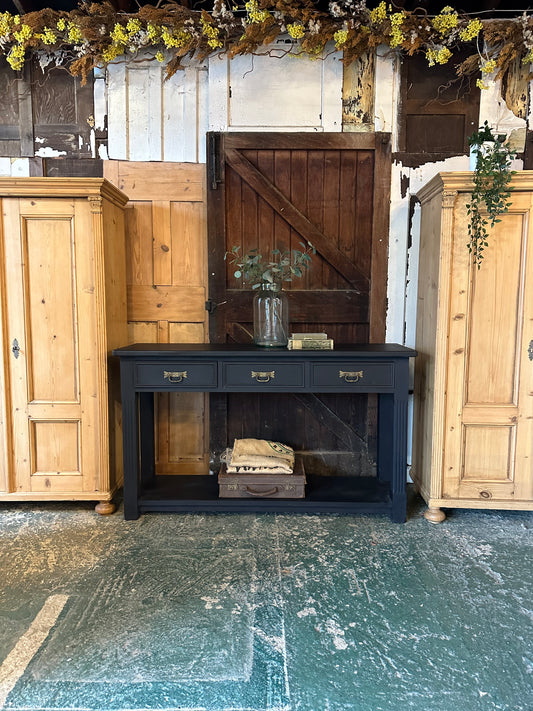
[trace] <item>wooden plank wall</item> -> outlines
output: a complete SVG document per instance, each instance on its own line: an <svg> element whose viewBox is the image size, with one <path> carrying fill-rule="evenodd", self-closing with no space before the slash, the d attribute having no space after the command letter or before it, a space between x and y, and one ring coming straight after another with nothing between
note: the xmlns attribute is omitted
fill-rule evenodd
<svg viewBox="0 0 533 711"><path fill-rule="evenodd" d="M205 184L205 166L200 164L104 161L104 176L127 194L130 200L126 208L126 244L129 342L207 342L208 336L205 302L207 297L207 258ZM159 394L156 403L156 469L158 473L205 473L208 465L208 447L206 407L206 397L203 393Z"/></svg>

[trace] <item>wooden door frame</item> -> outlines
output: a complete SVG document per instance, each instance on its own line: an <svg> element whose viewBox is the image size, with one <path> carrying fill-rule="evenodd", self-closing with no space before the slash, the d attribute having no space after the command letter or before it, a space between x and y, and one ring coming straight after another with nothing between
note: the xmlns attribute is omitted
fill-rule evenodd
<svg viewBox="0 0 533 711"><path fill-rule="evenodd" d="M320 133L298 132L293 133L263 132L234 132L228 133L208 132L207 137L207 217L209 285L209 322L210 340L213 340L215 311L224 298L226 274L226 266L219 250L214 249L214 244L220 240L226 243L226 235L219 230L225 230L225 177L224 158L226 151L251 150L271 149L304 150L374 150L374 182L372 232L372 248L370 290L369 341L374 343L385 342L387 302L387 280L373 279L374 275L387 273L389 237L389 214L391 179L391 145L389 133Z"/></svg>

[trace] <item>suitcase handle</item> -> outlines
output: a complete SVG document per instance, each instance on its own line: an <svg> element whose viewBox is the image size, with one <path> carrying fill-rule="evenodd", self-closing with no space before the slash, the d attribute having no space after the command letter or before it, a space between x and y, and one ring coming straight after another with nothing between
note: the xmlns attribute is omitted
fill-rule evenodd
<svg viewBox="0 0 533 711"><path fill-rule="evenodd" d="M264 497L270 496L277 493L278 491L278 487L273 487L272 489L265 491L256 491L247 486L246 488L246 492L251 495L253 496Z"/></svg>

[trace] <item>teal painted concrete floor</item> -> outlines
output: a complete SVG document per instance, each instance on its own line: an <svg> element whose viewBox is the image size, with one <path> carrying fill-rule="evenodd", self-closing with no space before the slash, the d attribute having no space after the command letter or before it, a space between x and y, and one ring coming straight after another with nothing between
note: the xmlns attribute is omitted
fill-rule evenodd
<svg viewBox="0 0 533 711"><path fill-rule="evenodd" d="M533 711L532 579L533 561L532 513L457 511L438 527L422 519L424 505L411 494L409 520L405 525L392 524L386 517L311 515L148 514L133 522L124 521L120 512L110 517L98 517L90 504L16 504L0 506L0 552L2 577L0 605L0 708L29 711L81 711L151 709L193 711L484 711L492 710Z"/></svg>

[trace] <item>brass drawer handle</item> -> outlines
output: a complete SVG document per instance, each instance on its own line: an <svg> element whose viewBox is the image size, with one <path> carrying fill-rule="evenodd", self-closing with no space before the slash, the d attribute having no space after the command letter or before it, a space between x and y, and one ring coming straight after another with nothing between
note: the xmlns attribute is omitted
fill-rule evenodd
<svg viewBox="0 0 533 711"><path fill-rule="evenodd" d="M275 378L275 371L251 371L251 377L260 383L268 383L270 380Z"/></svg>
<svg viewBox="0 0 533 711"><path fill-rule="evenodd" d="M187 378L187 371L164 371L163 376L164 374L164 379L168 379L172 383L177 383L182 382L182 380Z"/></svg>
<svg viewBox="0 0 533 711"><path fill-rule="evenodd" d="M359 380L363 378L363 371L344 371L340 370L339 373L339 378L344 379L348 383L355 383L359 381Z"/></svg>

